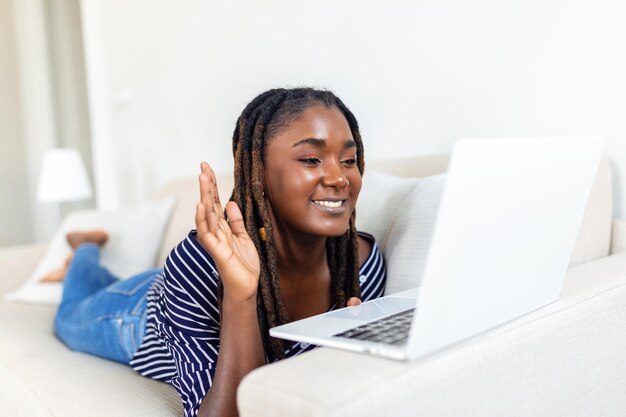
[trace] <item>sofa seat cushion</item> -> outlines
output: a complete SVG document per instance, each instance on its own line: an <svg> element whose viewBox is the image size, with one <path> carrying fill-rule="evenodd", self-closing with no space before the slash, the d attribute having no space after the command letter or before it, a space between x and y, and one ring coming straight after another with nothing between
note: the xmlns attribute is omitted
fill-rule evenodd
<svg viewBox="0 0 626 417"><path fill-rule="evenodd" d="M81 353L71 351L54 336L52 325L55 307L6 302L0 302L0 374L2 378L2 388L0 392L0 416L62 416L66 417L81 416L133 416L144 415L169 417L182 415L182 404L174 388L166 384L142 377L127 366Z"/></svg>

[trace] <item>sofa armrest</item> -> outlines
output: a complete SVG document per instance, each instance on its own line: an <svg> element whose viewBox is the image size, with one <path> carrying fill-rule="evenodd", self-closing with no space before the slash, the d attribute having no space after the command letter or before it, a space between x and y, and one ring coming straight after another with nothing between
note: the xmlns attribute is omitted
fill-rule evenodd
<svg viewBox="0 0 626 417"><path fill-rule="evenodd" d="M26 280L33 271L44 254L46 249L46 245L26 245L24 246L17 246L0 248L0 270L2 274L0 278L0 295L16 289Z"/></svg>
<svg viewBox="0 0 626 417"><path fill-rule="evenodd" d="M626 383L626 361L622 360L626 347L626 338L621 330L626 324L626 252L586 263L570 268L561 296L557 301L518 319L431 356L412 362L399 362L358 354L324 348L257 369L244 378L238 390L238 404L241 417L264 416L336 417L348 415L371 417L383 415L445 417L464 415L485 417L508 416L618 415L626 409L626 397L622 388Z"/></svg>
<svg viewBox="0 0 626 417"><path fill-rule="evenodd" d="M610 253L615 254L626 251L626 219L614 219L612 225L611 244Z"/></svg>

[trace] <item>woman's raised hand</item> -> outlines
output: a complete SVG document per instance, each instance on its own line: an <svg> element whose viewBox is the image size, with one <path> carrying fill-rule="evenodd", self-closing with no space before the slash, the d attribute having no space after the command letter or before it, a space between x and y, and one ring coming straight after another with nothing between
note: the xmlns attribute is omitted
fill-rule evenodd
<svg viewBox="0 0 626 417"><path fill-rule="evenodd" d="M226 206L228 221L224 218L223 210L220 201L214 172L207 163L203 162L201 166L201 173L199 177L200 191L200 201L197 205L195 220L198 240L215 261L224 287L224 300L240 302L256 300L256 296L260 271L259 257L255 246L246 231L241 211L235 202L228 202Z"/></svg>

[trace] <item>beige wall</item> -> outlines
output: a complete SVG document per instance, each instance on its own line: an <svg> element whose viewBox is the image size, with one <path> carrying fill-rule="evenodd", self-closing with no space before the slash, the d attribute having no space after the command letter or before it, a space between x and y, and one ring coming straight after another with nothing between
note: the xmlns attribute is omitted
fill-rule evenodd
<svg viewBox="0 0 626 417"><path fill-rule="evenodd" d="M28 171L25 142L21 125L20 102L16 50L16 43L12 18L13 14L13 2L9 0L0 0L0 64L0 120L0 246L29 243L33 240L33 231L31 227L30 217Z"/></svg>

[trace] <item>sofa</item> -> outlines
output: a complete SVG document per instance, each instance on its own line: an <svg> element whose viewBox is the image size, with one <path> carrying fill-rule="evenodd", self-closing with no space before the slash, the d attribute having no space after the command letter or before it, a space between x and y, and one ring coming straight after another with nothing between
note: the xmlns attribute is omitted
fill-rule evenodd
<svg viewBox="0 0 626 417"><path fill-rule="evenodd" d="M603 160L597 175L573 252L562 293L557 301L511 322L415 362L400 362L326 348L320 348L299 356L259 368L248 375L239 387L237 398L241 416L430 416L626 416L626 221L612 218L611 166ZM171 386L136 375L129 367L67 349L53 334L54 306L2 301L0 307L0 416L182 416L181 402ZM394 211L423 179L446 171L448 155L433 155L368 163L364 187L366 193L369 171L386 173L379 179L394 181L397 187L387 187L387 198L395 199L393 204L375 206L386 211L377 216L366 215L369 207L357 206L357 217L362 214L370 221L380 217L385 224L358 224L364 230L371 228L383 235L397 215ZM177 201L163 237L157 264L161 266L169 250L184 237L193 224L194 205L197 198L196 178L184 178L168 183L154 198L175 196ZM17 288L29 275L45 252L45 245L0 248L0 295ZM388 293L419 285L418 278L389 274ZM225 175L218 178L222 200L229 196L233 179Z"/></svg>

